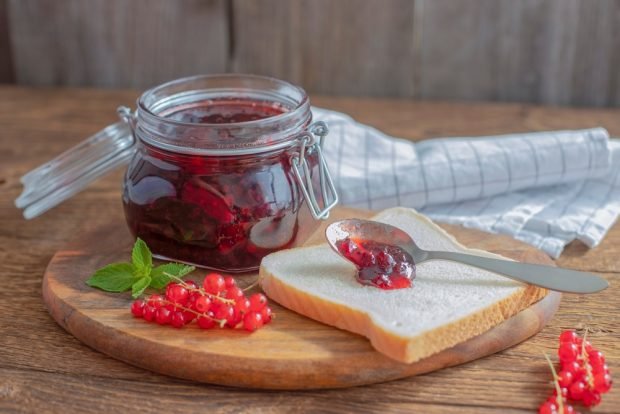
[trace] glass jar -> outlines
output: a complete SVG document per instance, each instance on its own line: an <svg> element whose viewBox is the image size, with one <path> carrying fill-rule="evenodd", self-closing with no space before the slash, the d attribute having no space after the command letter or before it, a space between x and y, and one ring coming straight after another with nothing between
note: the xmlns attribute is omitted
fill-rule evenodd
<svg viewBox="0 0 620 414"><path fill-rule="evenodd" d="M133 235L144 240L158 257L230 272L240 272L256 269L265 255L278 250L295 246L304 241L337 202L337 195L321 152L321 142L327 134L327 127L323 122L313 123L309 100L301 88L276 79L246 75L209 75L179 79L148 90L139 98L136 112L121 106L119 113L126 123L110 126L89 140L23 177L25 190L16 203L25 208L24 215L28 218L35 216L70 196L119 163L130 161L124 179L122 200L128 225ZM47 180L48 186L39 185L44 174ZM48 194L37 200L37 191ZM72 177L72 185L67 185L67 176Z"/></svg>

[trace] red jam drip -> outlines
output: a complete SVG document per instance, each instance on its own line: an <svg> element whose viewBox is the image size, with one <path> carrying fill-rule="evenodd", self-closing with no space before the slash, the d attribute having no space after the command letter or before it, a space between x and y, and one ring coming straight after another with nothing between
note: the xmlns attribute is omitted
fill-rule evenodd
<svg viewBox="0 0 620 414"><path fill-rule="evenodd" d="M240 100L226 100L222 99L199 102L187 107L177 107L171 112L164 114L165 117L173 120L187 123L206 124L228 124L253 121L269 118L288 112L288 109L278 103L266 101Z"/></svg>
<svg viewBox="0 0 620 414"><path fill-rule="evenodd" d="M369 240L346 238L337 242L336 246L341 254L356 265L358 269L357 279L361 284L374 286L386 290L410 288L415 277L415 262L409 253L397 246L384 244Z"/></svg>
<svg viewBox="0 0 620 414"><path fill-rule="evenodd" d="M266 254L295 245L300 227L312 227L312 217L301 210L303 197L296 185L289 159L290 155L285 152L242 156L207 156L172 153L144 144L130 165L126 177L123 200L127 221L133 234L143 239L156 254L176 260L222 270L239 271L255 269ZM173 119L192 122L230 123L264 118L285 112L270 102L248 101L229 102L210 101L211 105L183 109L170 114ZM311 158L309 162L312 169L316 167L318 160Z"/></svg>

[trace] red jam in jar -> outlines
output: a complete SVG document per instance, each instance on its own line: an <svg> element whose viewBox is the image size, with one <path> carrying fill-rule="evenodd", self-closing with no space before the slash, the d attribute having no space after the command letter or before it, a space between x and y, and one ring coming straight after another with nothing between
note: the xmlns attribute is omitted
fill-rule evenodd
<svg viewBox="0 0 620 414"><path fill-rule="evenodd" d="M320 176L321 163L320 150L311 138L311 114L307 98L302 90L286 83L267 78L230 75L217 78L203 77L207 84L201 84L201 79L189 78L191 85L166 84L145 93L140 100L134 132L137 138L137 150L128 168L124 181L123 203L128 224L134 236L142 238L159 257L225 271L236 272L256 269L264 255L300 244L318 225L316 218L325 218L309 210L304 189L320 199L318 188L324 183Z"/></svg>
<svg viewBox="0 0 620 414"><path fill-rule="evenodd" d="M203 102L186 107L179 108L168 114L163 114L169 119L185 123L206 124L232 124L236 123L254 121L280 115L288 111L288 109L282 105L274 102L237 99L217 99Z"/></svg>
<svg viewBox="0 0 620 414"><path fill-rule="evenodd" d="M336 246L341 254L356 265L358 269L357 279L361 284L370 285L387 290L412 287L412 281L415 277L415 264L411 255L400 247L381 243L371 240L364 240L347 237L336 242Z"/></svg>

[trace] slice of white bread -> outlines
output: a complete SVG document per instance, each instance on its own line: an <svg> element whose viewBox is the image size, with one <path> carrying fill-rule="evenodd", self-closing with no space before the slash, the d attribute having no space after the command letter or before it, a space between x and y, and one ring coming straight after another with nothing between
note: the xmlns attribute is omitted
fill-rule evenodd
<svg viewBox="0 0 620 414"><path fill-rule="evenodd" d="M365 336L369 339L376 350L398 361L411 363L451 347L486 331L519 312L546 295L547 290L516 282L493 273L447 261L429 261L417 265L416 277L411 289L384 290L359 284L355 278L356 270L354 266L331 250L327 243L322 245L285 250L268 255L261 263L259 277L262 288L269 297L287 308L321 322ZM469 249L461 245L450 235L427 218L411 209L393 208L382 212L371 219L394 225L406 231L422 249L456 251L496 258L504 257L484 251Z"/></svg>

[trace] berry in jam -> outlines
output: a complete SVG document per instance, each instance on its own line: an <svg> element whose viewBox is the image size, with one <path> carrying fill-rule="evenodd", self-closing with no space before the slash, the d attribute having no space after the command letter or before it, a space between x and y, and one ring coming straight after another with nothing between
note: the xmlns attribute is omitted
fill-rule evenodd
<svg viewBox="0 0 620 414"><path fill-rule="evenodd" d="M221 156L176 153L142 142L128 169L125 179L123 202L127 221L133 234L145 241L157 256L216 269L230 271L245 271L257 268L262 258L269 253L295 245L300 235L300 229L311 230L316 224L310 215L302 210L304 199L291 167L289 150L283 149L257 154ZM163 115L176 121L200 124L231 124L264 119L282 114L288 110L276 102L248 100L210 100L174 108ZM307 161L314 177L319 160L311 155Z"/></svg>
<svg viewBox="0 0 620 414"><path fill-rule="evenodd" d="M357 279L360 283L387 290L412 287L412 281L415 277L415 262L409 253L397 246L384 244L369 240L362 240L347 237L336 242L336 246L341 254L357 266L358 270Z"/></svg>

